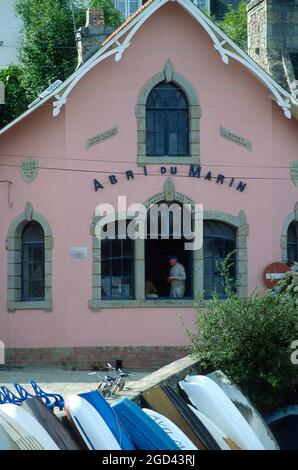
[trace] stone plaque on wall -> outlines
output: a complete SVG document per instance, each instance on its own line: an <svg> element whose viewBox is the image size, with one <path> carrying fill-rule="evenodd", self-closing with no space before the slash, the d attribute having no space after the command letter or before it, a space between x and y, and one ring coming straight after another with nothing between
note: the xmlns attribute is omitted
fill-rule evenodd
<svg viewBox="0 0 298 470"><path fill-rule="evenodd" d="M103 132L92 137L87 139L85 143L86 149L87 150L91 147L95 145L113 137L117 135L118 133L118 126L114 126L114 127Z"/></svg>
<svg viewBox="0 0 298 470"><path fill-rule="evenodd" d="M39 164L38 160L35 160L31 158L30 158L23 160L20 162L19 169L22 180L28 184L30 184L34 181L37 176L38 172Z"/></svg>
<svg viewBox="0 0 298 470"><path fill-rule="evenodd" d="M236 144L240 145L250 151L252 151L252 145L251 141L228 130L221 126L220 127L220 135L224 138Z"/></svg>
<svg viewBox="0 0 298 470"><path fill-rule="evenodd" d="M290 167L290 172L291 178L293 182L297 187L298 185L298 160L295 160L291 162Z"/></svg>

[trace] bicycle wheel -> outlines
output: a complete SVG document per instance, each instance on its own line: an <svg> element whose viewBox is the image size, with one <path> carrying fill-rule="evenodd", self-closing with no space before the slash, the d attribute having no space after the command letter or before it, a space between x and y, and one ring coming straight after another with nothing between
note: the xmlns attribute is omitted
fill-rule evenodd
<svg viewBox="0 0 298 470"><path fill-rule="evenodd" d="M119 391L122 391L126 383L124 380L122 380L119 385Z"/></svg>
<svg viewBox="0 0 298 470"><path fill-rule="evenodd" d="M116 394L118 390L118 383L116 382L114 382L111 387L111 395L116 395Z"/></svg>
<svg viewBox="0 0 298 470"><path fill-rule="evenodd" d="M106 383L107 382L102 382L104 381L100 382L97 388L97 390L101 393L103 393Z"/></svg>

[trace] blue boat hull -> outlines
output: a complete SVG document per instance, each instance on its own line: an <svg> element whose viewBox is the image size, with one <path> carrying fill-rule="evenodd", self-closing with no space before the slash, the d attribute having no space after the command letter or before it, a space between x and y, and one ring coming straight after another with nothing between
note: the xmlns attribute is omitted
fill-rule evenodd
<svg viewBox="0 0 298 470"><path fill-rule="evenodd" d="M139 407L137 405L126 398L116 403L112 407L128 433L136 448L140 450L181 450L177 445L163 429L159 426Z"/></svg>
<svg viewBox="0 0 298 470"><path fill-rule="evenodd" d="M122 450L135 450L135 447L126 431L119 420L118 416L113 409L99 392L95 390L90 392L80 394L80 396L89 402L96 410L101 416L109 427L114 436L118 442Z"/></svg>

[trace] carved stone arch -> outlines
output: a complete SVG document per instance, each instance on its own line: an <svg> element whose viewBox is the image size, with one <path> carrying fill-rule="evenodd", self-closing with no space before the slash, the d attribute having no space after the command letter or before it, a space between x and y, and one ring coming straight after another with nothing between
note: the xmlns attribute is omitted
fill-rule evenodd
<svg viewBox="0 0 298 470"><path fill-rule="evenodd" d="M152 77L144 84L139 94L137 104L135 108L135 115L137 119L137 143L138 163L141 167L147 163L154 164L164 163L195 164L199 164L200 146L200 124L201 110L198 95L193 85L182 75L175 71L169 60L165 65L163 70ZM176 83L183 91L187 98L189 106L189 156L179 157L180 156L171 157L157 156L151 157L146 155L146 103L150 92L157 84L164 81Z"/></svg>
<svg viewBox="0 0 298 470"><path fill-rule="evenodd" d="M136 110L136 114L139 105L146 105L147 99L152 89L159 83L164 81L169 82L173 82L179 86L182 89L186 96L190 106L196 106L200 107L199 97L196 91L191 82L187 80L184 76L176 72L173 67L169 60L165 65L163 71L159 72L149 79L143 86L139 94L137 104Z"/></svg>
<svg viewBox="0 0 298 470"><path fill-rule="evenodd" d="M19 214L10 224L8 231L6 243L8 254L8 294L7 307L9 312L13 312L17 310L32 309L41 309L47 311L52 311L52 260L53 238L51 226L47 220L42 214L35 212L31 203L27 202L23 213ZM44 235L45 259L45 298L41 301L21 301L21 247L22 233L25 226L29 221L35 221L39 223L43 229Z"/></svg>
<svg viewBox="0 0 298 470"><path fill-rule="evenodd" d="M183 193L175 191L174 180L169 176L164 183L164 190L151 196L144 201L143 204L147 209L153 204L157 204L164 201L173 202L177 202L183 204L187 204L191 205L193 212L195 209L195 201L187 195Z"/></svg>
<svg viewBox="0 0 298 470"><path fill-rule="evenodd" d="M291 223L295 221L298 222L298 202L296 202L292 212L289 213L286 217L283 224L282 229L280 242L282 251L282 260L285 264L288 260L287 245L288 233L288 229Z"/></svg>
<svg viewBox="0 0 298 470"><path fill-rule="evenodd" d="M100 240L96 235L96 224L100 220L100 216L94 214L92 222L90 226L90 234L92 237L93 255L92 272L92 297L89 301L89 307L92 311L97 312L104 308L161 307L177 307L177 301L174 299L160 299L148 300L145 296L145 241L142 239L135 239L135 257L134 261L135 279L135 299L131 300L102 300L101 295L101 245ZM157 204L171 201L191 205L192 213L194 218L209 220L217 220L231 225L236 228L236 244L237 254L236 267L238 291L240 296L245 296L247 292L247 238L249 230L244 211L240 211L237 216L217 211L206 211L201 217L202 211L201 206L196 204L195 201L186 194L175 191L174 180L169 176L165 181L163 190L149 197L143 202L143 206L148 210L152 204ZM204 263L203 244L200 248L193 251L193 296L195 297L198 292L203 292L204 286ZM193 307L193 299L184 299L179 302L180 308L184 308Z"/></svg>
<svg viewBox="0 0 298 470"><path fill-rule="evenodd" d="M96 235L96 226L102 217L98 214L94 214L90 228L90 234L92 238L92 296L89 302L89 307L92 311L97 312L104 308L114 308L119 307L123 308L142 307L170 307L175 305L175 299L158 299L148 301L145 297L145 243L143 239L136 239L134 252L135 254L134 266L135 278L135 300L102 300L101 293L101 241ZM193 216L196 217L195 205L195 201L185 194L175 191L174 181L170 176L165 180L163 191L155 194L150 197L143 202L146 212L152 204L156 204L167 201L171 201L191 205ZM193 273L194 285L198 284L200 254L199 250L194 251ZM193 307L193 299L186 299L180 302L181 307ZM119 214L115 214L116 221Z"/></svg>

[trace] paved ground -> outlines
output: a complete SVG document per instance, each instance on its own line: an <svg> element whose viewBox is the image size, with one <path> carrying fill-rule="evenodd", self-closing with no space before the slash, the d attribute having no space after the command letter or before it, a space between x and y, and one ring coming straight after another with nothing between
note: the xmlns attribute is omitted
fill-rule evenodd
<svg viewBox="0 0 298 470"><path fill-rule="evenodd" d="M88 371L72 371L59 368L33 367L25 367L21 369L16 368L9 370L0 370L0 386L4 385L13 390L13 385L15 382L22 384L29 392L31 388L28 384L30 379L35 381L44 389L49 392L54 392L62 394L65 397L72 394L76 394L92 390L96 388L96 376L88 374ZM130 376L127 379L126 387L128 388L136 381L149 374L149 372L132 372ZM97 372L102 378L106 374L103 372Z"/></svg>

